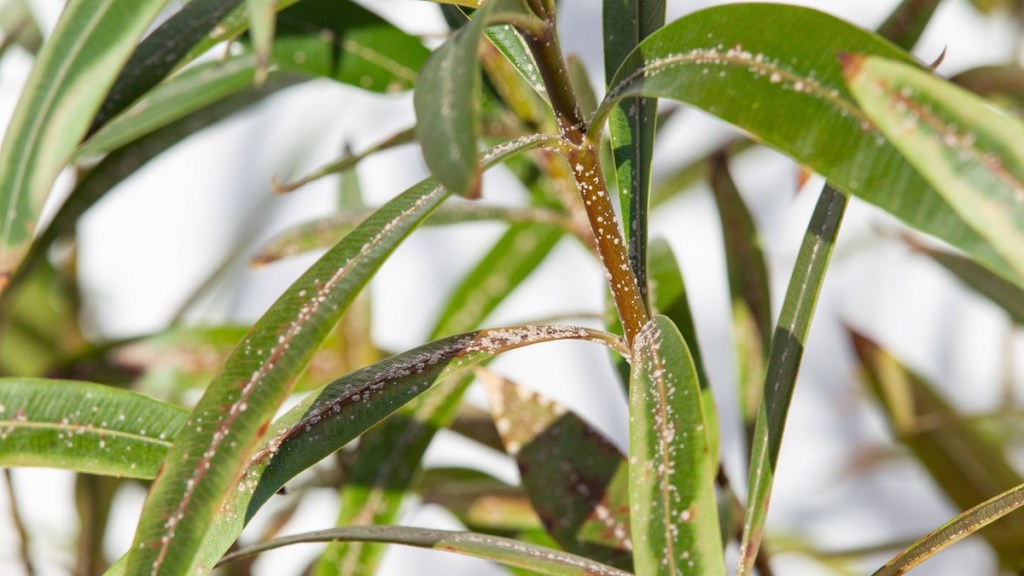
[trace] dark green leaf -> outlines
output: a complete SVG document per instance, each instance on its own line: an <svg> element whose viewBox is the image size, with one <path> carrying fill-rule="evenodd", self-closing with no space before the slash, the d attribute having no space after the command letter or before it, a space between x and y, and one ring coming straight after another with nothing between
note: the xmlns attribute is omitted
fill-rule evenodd
<svg viewBox="0 0 1024 576"><path fill-rule="evenodd" d="M785 425L815 307L848 201L845 194L826 184L817 203L798 255L787 289L781 314L773 336L762 396L756 419L749 470L748 497L737 573L741 576L751 574L762 538Z"/></svg>
<svg viewBox="0 0 1024 576"><path fill-rule="evenodd" d="M903 0L878 28L877 33L905 50L911 50L917 43L942 0Z"/></svg>
<svg viewBox="0 0 1024 576"><path fill-rule="evenodd" d="M629 531L628 469L625 458L611 442L564 406L521 387L493 373L485 373L483 381L490 399L491 411L508 453L516 459L524 488L549 533L567 551L626 570L632 569L632 544Z"/></svg>
<svg viewBox="0 0 1024 576"><path fill-rule="evenodd" d="M647 214L654 141L657 116L657 100L653 98L627 98L620 101L609 117L610 140L616 167L615 173L620 202L623 225L628 244L631 267L645 296L647 288ZM640 42L665 24L665 0L604 0L603 8L605 76L610 86L616 71L625 59Z"/></svg>
<svg viewBox="0 0 1024 576"><path fill-rule="evenodd" d="M185 5L139 43L103 101L88 133L94 133L152 89L173 71L195 45L214 29L223 18L241 4L243 0L193 0Z"/></svg>

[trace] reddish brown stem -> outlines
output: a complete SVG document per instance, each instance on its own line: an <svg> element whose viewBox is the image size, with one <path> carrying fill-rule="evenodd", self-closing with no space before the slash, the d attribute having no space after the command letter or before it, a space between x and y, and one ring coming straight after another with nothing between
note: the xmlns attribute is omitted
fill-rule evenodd
<svg viewBox="0 0 1024 576"><path fill-rule="evenodd" d="M648 315L635 277L632 272L625 245L603 175L596 146L588 143L578 146L568 146L568 160L573 171L588 218L595 237L599 256L602 262L623 327L626 340L630 344L648 320Z"/></svg>

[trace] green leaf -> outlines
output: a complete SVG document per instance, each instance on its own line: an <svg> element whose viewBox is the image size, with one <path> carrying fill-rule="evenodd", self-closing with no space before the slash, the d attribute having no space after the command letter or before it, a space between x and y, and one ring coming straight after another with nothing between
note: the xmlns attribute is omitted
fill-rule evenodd
<svg viewBox="0 0 1024 576"><path fill-rule="evenodd" d="M264 544L243 549L224 558L226 562L280 547L303 542L349 541L390 543L443 550L475 557L530 570L538 574L554 576L579 576L588 575L611 576L629 576L629 573L593 561L587 558L515 540L481 534L395 526L357 526L353 527L338 528L277 539Z"/></svg>
<svg viewBox="0 0 1024 576"><path fill-rule="evenodd" d="M766 4L741 4L712 7L683 17L652 34L624 61L595 117L593 130L597 130L620 98L642 95L676 99L691 104L742 128L761 141L784 152L812 170L824 175L835 187L874 203L916 228L942 238L1012 279L1015 275L995 248L955 211L869 122L845 85L837 57L838 53L865 53L911 62L910 56L878 36L823 13L802 7Z"/></svg>
<svg viewBox="0 0 1024 576"><path fill-rule="evenodd" d="M724 152L711 157L710 185L717 205L723 235L732 307L733 331L737 361L737 380L740 398L741 415L746 426L747 442L751 441L762 392L762 383L768 361L772 330L770 285L759 232L729 172L727 157Z"/></svg>
<svg viewBox="0 0 1024 576"><path fill-rule="evenodd" d="M453 34L451 38L435 51L421 70L414 95L414 103L417 120L417 135L427 165L440 182L457 194L474 198L480 196L480 169L477 162L477 139L480 129L479 97L481 81L478 47L484 32L493 21L511 14L521 17L530 13L520 0L495 0L488 3L474 13L474 18Z"/></svg>
<svg viewBox="0 0 1024 576"><path fill-rule="evenodd" d="M131 391L79 381L26 378L0 378L0 467L42 466L96 474L148 479L155 476L174 437L188 416L188 411Z"/></svg>
<svg viewBox="0 0 1024 576"><path fill-rule="evenodd" d="M616 168L615 174L621 207L623 225L629 248L630 264L644 294L647 290L647 215L654 141L657 121L657 100L652 98L628 98L619 102L609 116L609 133ZM665 0L604 0L603 5L604 51L605 76L610 86L616 71L632 50L643 40L665 24Z"/></svg>
<svg viewBox="0 0 1024 576"><path fill-rule="evenodd" d="M130 143L193 112L238 92L253 83L255 59L250 55L242 55L223 62L207 62L187 69L155 87L130 108L105 125L81 145L75 153L76 159L85 159L107 153Z"/></svg>
<svg viewBox="0 0 1024 576"><path fill-rule="evenodd" d="M846 56L843 63L848 85L866 113L893 144L921 173L967 224L975 228L1008 263L1019 277L1024 277L1024 159L1019 143L1024 140L1024 123L998 110L982 99L915 67L877 57Z"/></svg>
<svg viewBox="0 0 1024 576"><path fill-rule="evenodd" d="M225 364L198 403L186 427L168 454L168 463L149 491L126 570L129 574L180 574L187 571L200 547L204 535L226 495L232 491L260 437L291 388L293 382L348 305L395 247L449 195L445 189L434 181L426 180L393 199L322 257L291 286L256 324ZM547 143L550 137L532 137L505 144L487 159L495 163L508 154Z"/></svg>
<svg viewBox="0 0 1024 576"><path fill-rule="evenodd" d="M192 48L213 30L224 17L241 4L243 0L194 0L187 3L139 43L124 66L99 109L89 130L90 136L152 89L166 77L181 63Z"/></svg>
<svg viewBox="0 0 1024 576"><path fill-rule="evenodd" d="M815 307L848 201L845 194L826 184L817 203L798 255L787 289L781 314L772 339L762 396L756 419L749 469L748 495L737 575L751 574L762 538L785 425Z"/></svg>
<svg viewBox="0 0 1024 576"><path fill-rule="evenodd" d="M916 542L876 571L872 576L897 576L903 574L953 544L969 536L989 524L1020 508L1024 503L1024 485L1019 485L964 512Z"/></svg>
<svg viewBox="0 0 1024 576"><path fill-rule="evenodd" d="M700 388L692 358L680 333L668 318L658 315L645 325L634 341L633 369L629 389L630 439L630 462L629 481L631 524L636 572L640 574L725 574L725 570L714 483L718 462L713 461Z"/></svg>
<svg viewBox="0 0 1024 576"><path fill-rule="evenodd" d="M850 335L866 380L880 402L889 425L897 439L909 447L917 459L952 502L960 509L966 509L1019 485L1024 481L1006 460L1003 445L980 433L921 377L909 370L890 354L868 338L852 331ZM979 532L997 553L1004 568L1016 569L1024 559L1020 544L1024 537L1024 518L1014 514Z"/></svg>
<svg viewBox="0 0 1024 576"><path fill-rule="evenodd" d="M113 0L73 0L66 6L54 31L39 53L7 130L0 153L0 260L0 292L26 252L46 197L59 172L65 165L121 67L128 58L137 40L163 7L167 0L142 0L126 3Z"/></svg>
<svg viewBox="0 0 1024 576"><path fill-rule="evenodd" d="M342 508L338 521L339 526L356 522L384 524L393 522L406 491L413 481L423 456L436 431L448 426L456 416L461 399L473 379L469 376L448 379L422 398L416 400L362 439L357 460L352 469L352 480L341 490ZM552 232L547 227L518 225L511 228L464 278L453 292L432 333L432 338L473 329L517 286L529 275L551 250L557 238L551 239ZM338 543L327 548L317 569L319 574L359 574L373 571L383 551L381 546ZM489 288L501 286L502 290L496 291ZM466 313L459 313L465 307Z"/></svg>
<svg viewBox="0 0 1024 576"><path fill-rule="evenodd" d="M486 371L482 379L490 400L491 411L507 452L515 458L519 468L523 486L549 533L565 550L625 570L632 569L632 545L629 529L628 467L625 458L610 441L563 405L525 389L511 381Z"/></svg>

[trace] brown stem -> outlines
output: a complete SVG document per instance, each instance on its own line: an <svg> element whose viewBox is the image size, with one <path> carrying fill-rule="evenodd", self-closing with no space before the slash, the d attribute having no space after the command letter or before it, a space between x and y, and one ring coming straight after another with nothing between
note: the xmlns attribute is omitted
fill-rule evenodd
<svg viewBox="0 0 1024 576"><path fill-rule="evenodd" d="M648 315L636 279L631 270L627 252L600 165L597 146L590 144L568 147L568 160L575 177L586 212L597 243L598 252L604 268L622 324L626 341L631 345L634 338L648 320Z"/></svg>
<svg viewBox="0 0 1024 576"><path fill-rule="evenodd" d="M548 95L558 125L560 136L575 145L582 145L587 129L587 125L575 94L565 62L561 52L553 15L544 25L531 30L519 29L534 58Z"/></svg>
<svg viewBox="0 0 1024 576"><path fill-rule="evenodd" d="M636 278L632 272L627 251L599 161L598 145L586 138L588 128L580 107L559 45L553 12L548 15L546 26L520 30L534 58L547 91L560 134L566 143L565 149L596 242L598 254L603 265L623 327L626 342L630 345L649 318Z"/></svg>

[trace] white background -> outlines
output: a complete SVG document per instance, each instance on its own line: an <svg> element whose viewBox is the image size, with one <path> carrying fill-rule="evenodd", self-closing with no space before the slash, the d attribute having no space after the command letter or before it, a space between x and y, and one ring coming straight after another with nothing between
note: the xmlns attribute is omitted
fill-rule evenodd
<svg viewBox="0 0 1024 576"><path fill-rule="evenodd" d="M771 534L794 534L833 549L919 536L956 513L923 472L913 464L892 460L851 474L859 459L889 443L887 431L857 379L843 325L856 326L935 382L963 409L985 411L997 407L1002 355L1011 333L1006 316L896 241L897 222L856 199L851 204L813 326L783 448L769 525ZM281 94L238 117L208 129L152 163L113 192L82 220L79 253L89 326L97 336L127 336L161 330L181 303L230 252L240 246L250 250L275 232L331 209L337 181L325 180L286 197L272 197L268 184L274 173L287 180L336 157L344 142L358 150L414 122L409 95L374 97L330 82L312 82ZM702 184L673 201L652 219L652 235L667 237L682 262L702 346L721 413L725 458L733 481L743 477L732 381L734 376L726 282L718 219L707 188ZM478 224L419 231L397 251L372 284L375 339L384 349L399 350L423 343L447 291L503 231L501 224ZM572 407L626 449L626 409L602 348L565 342L513 353L493 365L501 372ZM815 178L798 194L795 165L775 153L758 149L734 161L734 174L764 236L777 315L789 274L821 182ZM566 311L600 311L603 276L587 253L567 240L487 324L517 323ZM70 473L27 469L14 471L15 486L32 540L32 559L42 574L65 574L71 564L76 532ZM1014 60L1014 30L1008 18L983 19L963 0L947 0L915 53L928 63L948 48L940 73L949 74L984 63L1003 63ZM312 259L305 257L255 271L237 265L230 279L189 314L194 322L253 321ZM657 179L725 138L732 129L697 112L688 111L674 119L660 136L653 172ZM602 86L599 1L563 0L561 18L564 49L583 57L596 86ZM369 159L358 168L366 194L379 203L425 175L417 150L410 146ZM386 574L501 573L486 563L442 553L395 548L386 558ZM479 464L511 482L518 476L511 463L445 435L428 452L428 465ZM993 574L995 564L983 543L968 540L918 569L920 574ZM435 6L429 2L385 0L366 4L410 31L433 35L445 30ZM893 0L803 2L871 29L897 4ZM114 558L127 548L143 494L140 488L120 494L107 550ZM9 118L30 62L14 50L0 62L0 119ZM329 492L305 502L289 532L331 527L337 510ZM298 574L319 547L307 546L268 554L256 565L262 574ZM8 501L0 496L0 574L20 574L16 539L7 516ZM485 178L486 201L520 203L525 197L513 179L497 169ZM457 528L443 511L412 505L403 523ZM776 574L819 574L823 569L795 554L779 554L775 559ZM47 28L53 25L62 4L54 0L35 0L34 9ZM717 3L669 1L669 19ZM855 570L865 574L885 561L884 555Z"/></svg>

